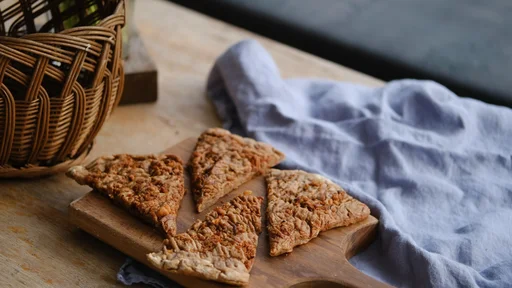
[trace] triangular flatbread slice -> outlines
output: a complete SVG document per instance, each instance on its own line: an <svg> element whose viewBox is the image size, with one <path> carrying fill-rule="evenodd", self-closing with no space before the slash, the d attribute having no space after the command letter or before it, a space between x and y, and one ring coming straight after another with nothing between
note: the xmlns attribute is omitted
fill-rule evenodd
<svg viewBox="0 0 512 288"><path fill-rule="evenodd" d="M87 166L76 166L69 169L66 175L82 185L87 185L111 199L117 204L130 212L163 231L168 235L174 235L176 231L176 218L183 197L185 193L184 184L184 171L181 159L174 155L160 155L135 156L124 154L105 157L100 157Z"/></svg>
<svg viewBox="0 0 512 288"><path fill-rule="evenodd" d="M217 207L206 215L203 221L197 220L187 232L179 234L164 241L164 251L147 254L147 260L158 268L169 272L197 277L235 285L246 285L249 280L249 273L255 260L258 235L261 231L261 206L263 199L252 195L247 190L244 194L221 206Z"/></svg>
<svg viewBox="0 0 512 288"><path fill-rule="evenodd" d="M269 168L275 166L284 158L284 154L267 144L232 134L228 131L220 128L213 128L205 131L199 138L190 161L192 172L193 193L196 203L197 211L200 212L214 204L223 196L231 192L242 184L261 174L265 173Z"/></svg>
<svg viewBox="0 0 512 288"><path fill-rule="evenodd" d="M266 176L268 198L267 215L270 250L270 255L275 256L292 251L295 246L304 244L317 237L319 233L336 227L347 226L362 221L369 216L370 210L366 205L348 195L343 189L326 178L319 175L297 170L281 170L271 169Z"/></svg>

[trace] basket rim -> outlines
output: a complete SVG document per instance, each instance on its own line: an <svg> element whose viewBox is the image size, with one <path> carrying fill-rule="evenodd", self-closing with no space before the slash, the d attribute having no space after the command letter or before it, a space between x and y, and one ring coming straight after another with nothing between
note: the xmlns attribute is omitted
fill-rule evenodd
<svg viewBox="0 0 512 288"><path fill-rule="evenodd" d="M115 16L120 15L124 18L123 23L126 23L125 2L127 0L119 0L115 9L107 16L103 18L95 25L90 25L74 27L64 29L58 32L50 33L52 32L38 32L25 34L18 37L9 35L0 35L0 39L4 38L19 39L26 37L30 35L48 35L65 34L72 33L77 31L90 29L92 27L105 27L104 24L109 21ZM121 25L124 27L125 24Z"/></svg>

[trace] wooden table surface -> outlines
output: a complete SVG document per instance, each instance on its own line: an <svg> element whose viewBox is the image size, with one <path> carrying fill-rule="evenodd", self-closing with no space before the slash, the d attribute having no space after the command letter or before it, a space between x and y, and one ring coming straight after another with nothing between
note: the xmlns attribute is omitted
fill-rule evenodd
<svg viewBox="0 0 512 288"><path fill-rule="evenodd" d="M197 135L208 127L221 125L214 110L205 95L205 83L208 73L216 58L231 45L243 39L252 38L258 39L273 56L284 77L320 77L375 86L383 85L381 81L291 48L162 0L140 0L136 3L135 24L158 67L159 101L155 104L135 105L118 108L104 126L98 136L90 157L115 153L156 153L186 138ZM34 180L0 180L0 277L3 287L99 287L123 286L116 281L116 272L125 259L123 254L74 227L68 221L67 211L69 203L90 190L86 187L79 186L62 174L47 178Z"/></svg>

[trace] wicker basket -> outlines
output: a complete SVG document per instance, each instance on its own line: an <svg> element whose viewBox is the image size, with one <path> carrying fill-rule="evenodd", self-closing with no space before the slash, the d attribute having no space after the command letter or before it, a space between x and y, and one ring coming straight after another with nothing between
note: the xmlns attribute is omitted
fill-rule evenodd
<svg viewBox="0 0 512 288"><path fill-rule="evenodd" d="M124 77L122 58L122 28L124 24L124 0L0 0L0 177L27 177L59 172L81 161L88 154L94 138L103 124L119 101L122 93ZM15 3L6 8L2 8L5 2Z"/></svg>

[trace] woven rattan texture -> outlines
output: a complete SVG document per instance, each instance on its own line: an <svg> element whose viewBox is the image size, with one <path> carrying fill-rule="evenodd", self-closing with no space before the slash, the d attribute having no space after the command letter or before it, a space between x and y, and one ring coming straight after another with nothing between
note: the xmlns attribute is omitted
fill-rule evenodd
<svg viewBox="0 0 512 288"><path fill-rule="evenodd" d="M16 0L0 0L0 174L15 170L37 168L53 166L65 162L72 162L88 150L99 130L119 101L123 90L124 75L123 71L121 30L124 24L124 0L71 0Z"/></svg>

